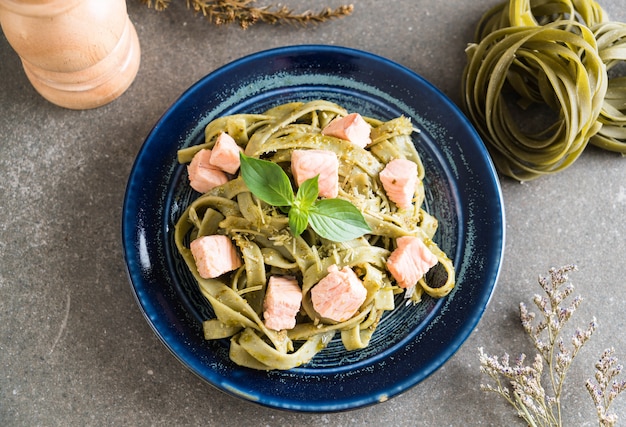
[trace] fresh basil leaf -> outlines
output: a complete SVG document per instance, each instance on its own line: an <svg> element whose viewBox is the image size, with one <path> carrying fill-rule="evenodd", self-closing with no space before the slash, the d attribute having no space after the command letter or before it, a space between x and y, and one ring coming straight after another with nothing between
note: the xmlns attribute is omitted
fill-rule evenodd
<svg viewBox="0 0 626 427"><path fill-rule="evenodd" d="M308 211L313 205L317 200L319 192L318 187L318 180L319 174L314 177L306 180L299 186L296 196L294 204L301 209Z"/></svg>
<svg viewBox="0 0 626 427"><path fill-rule="evenodd" d="M341 242L360 237L371 230L360 211L354 205L347 201L342 199L335 198L333 199L323 199L319 201L311 207L308 220L314 231L322 237L331 241Z"/></svg>
<svg viewBox="0 0 626 427"><path fill-rule="evenodd" d="M289 178L279 165L272 162L250 157L241 152L241 175L249 190L258 198L271 205L279 207L283 212L288 214L290 229L295 236L302 234L306 228L310 224L314 231L323 238L337 242L341 242L357 238L370 231L369 227L361 213L355 206L346 200L334 198L318 200L318 176L305 180L299 187L295 197Z"/></svg>
<svg viewBox="0 0 626 427"><path fill-rule="evenodd" d="M302 210L296 207L292 207L289 211L288 217L289 221L289 225L292 232L296 237L302 234L306 228L308 224L308 214L306 210Z"/></svg>
<svg viewBox="0 0 626 427"><path fill-rule="evenodd" d="M275 163L268 161L247 156L242 153L240 155L241 165L240 169L241 175L246 185L251 192L260 199L269 204L275 206L290 206L294 200L294 196L292 187L288 177L281 167Z"/></svg>

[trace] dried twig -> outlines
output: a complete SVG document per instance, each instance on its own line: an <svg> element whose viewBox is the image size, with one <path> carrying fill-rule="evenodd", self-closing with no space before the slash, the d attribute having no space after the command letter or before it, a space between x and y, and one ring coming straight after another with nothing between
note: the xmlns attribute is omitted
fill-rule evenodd
<svg viewBox="0 0 626 427"><path fill-rule="evenodd" d="M353 5L343 5L336 8L325 7L319 12L308 11L297 13L285 5L265 6L255 7L256 0L186 0L188 9L192 9L195 13L201 13L209 22L218 25L237 23L244 29L258 22L262 22L270 24L288 24L303 25L321 23L333 19L340 18L350 15L353 10ZM171 0L139 0L145 4L159 11L165 10L169 5Z"/></svg>

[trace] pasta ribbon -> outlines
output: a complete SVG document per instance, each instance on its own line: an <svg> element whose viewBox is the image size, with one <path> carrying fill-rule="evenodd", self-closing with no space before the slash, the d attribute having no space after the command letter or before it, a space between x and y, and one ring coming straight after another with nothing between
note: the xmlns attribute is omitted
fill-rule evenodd
<svg viewBox="0 0 626 427"><path fill-rule="evenodd" d="M602 125L599 131L591 139L590 143L606 150L622 153L626 153L626 76L611 76L611 71L626 60L626 23L618 22L602 22L592 27L595 36L600 57L606 65L607 71L609 77L608 86L601 112L598 120Z"/></svg>
<svg viewBox="0 0 626 427"><path fill-rule="evenodd" d="M424 210L423 165L411 139L414 130L409 119L402 117L385 122L366 117L372 127L370 147L362 148L337 138L323 135L321 131L333 118L348 115L344 108L328 101L319 100L305 103L297 102L280 105L260 114L241 114L217 118L205 127L205 143L179 150L179 162L186 163L202 148L212 149L221 132L228 132L247 155L270 160L282 166L292 179L288 164L293 149L312 148L335 152L339 160L340 197L353 203L363 214L373 232L362 237L341 243L324 240L309 228L298 238L291 233L287 216L281 209L265 204L249 191L240 176L201 195L191 202L177 221L174 235L177 248L216 317L203 321L205 339L230 339L230 359L240 365L259 370L288 369L307 363L338 334L347 351L366 347L384 313L395 309L394 296L401 292L386 268L386 260L394 248L396 237L418 235L437 258L445 275L426 275L415 287L420 288L409 297L416 303L424 293L438 299L446 295L454 288L455 274L452 262L433 240L438 224L436 219ZM355 315L342 323L320 318L313 308L309 292L325 275L331 265L352 267L368 292L365 301ZM282 331L268 330L262 319L263 303L268 279L271 275L296 276L302 290L302 305L295 328ZM244 262L237 270L214 279L205 279L199 275L189 244L198 237L216 234L231 237ZM419 184L415 187L414 208L398 209L386 196L378 175L386 163L395 158L408 158L418 165Z"/></svg>

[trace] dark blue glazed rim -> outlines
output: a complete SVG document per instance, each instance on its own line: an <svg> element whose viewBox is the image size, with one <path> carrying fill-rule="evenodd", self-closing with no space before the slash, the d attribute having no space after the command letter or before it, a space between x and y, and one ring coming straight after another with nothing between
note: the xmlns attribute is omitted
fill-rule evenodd
<svg viewBox="0 0 626 427"><path fill-rule="evenodd" d="M407 68L375 54L338 46L302 45L263 51L235 61L209 74L190 88L168 109L149 134L137 156L129 178L124 202L122 230L125 259L132 288L139 306L154 331L165 345L187 368L212 385L231 395L269 407L304 412L332 412L358 408L384 401L416 385L442 366L460 347L477 325L494 291L502 262L504 243L504 210L498 178L485 146L467 119L447 97L431 84ZM185 181L184 167L176 162L177 149L202 142L204 127L213 119L227 114L260 112L281 103L315 99L334 101L352 111L384 120L403 115L410 117L418 131L413 139L426 168L426 207L440 222L435 240L454 262L457 273L457 285L449 296L440 300L427 299L413 308L398 301L398 308L384 317L369 346L364 350L345 352L337 340L305 366L288 371L260 372L237 366L228 359L228 340L207 342L203 339L201 321L211 315L210 309L175 251L172 235L177 218L194 196Z"/></svg>

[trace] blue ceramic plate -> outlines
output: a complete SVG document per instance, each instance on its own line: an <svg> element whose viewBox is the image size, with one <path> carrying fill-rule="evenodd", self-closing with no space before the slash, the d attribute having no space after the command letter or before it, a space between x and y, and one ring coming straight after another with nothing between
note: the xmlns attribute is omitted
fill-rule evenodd
<svg viewBox="0 0 626 427"><path fill-rule="evenodd" d="M297 411L326 412L352 409L384 401L419 383L445 363L458 349L476 326L490 299L498 277L503 252L504 228L503 207L498 179L486 149L475 131L457 107L438 90L412 71L386 59L366 52L334 46L296 46L265 51L240 59L213 72L188 89L161 118L148 136L137 157L128 181L123 214L123 243L130 280L140 308L162 342L192 372L224 392L266 406ZM346 353L338 339L305 366L288 371L260 372L236 366L228 358L228 340L209 342L203 339L201 321L211 315L211 311L175 250L172 234L177 218L194 196L186 181L185 168L176 162L177 149L203 142L204 128L211 120L227 114L261 112L282 102L322 99L337 102L348 110L384 120L403 115L410 117L420 132L415 134L414 142L422 157L427 174L425 181L427 210L439 219L440 225L435 240L454 262L457 272L457 286L449 296L440 300L427 299L417 306L406 306L399 300L397 310L386 314L367 349Z"/></svg>

